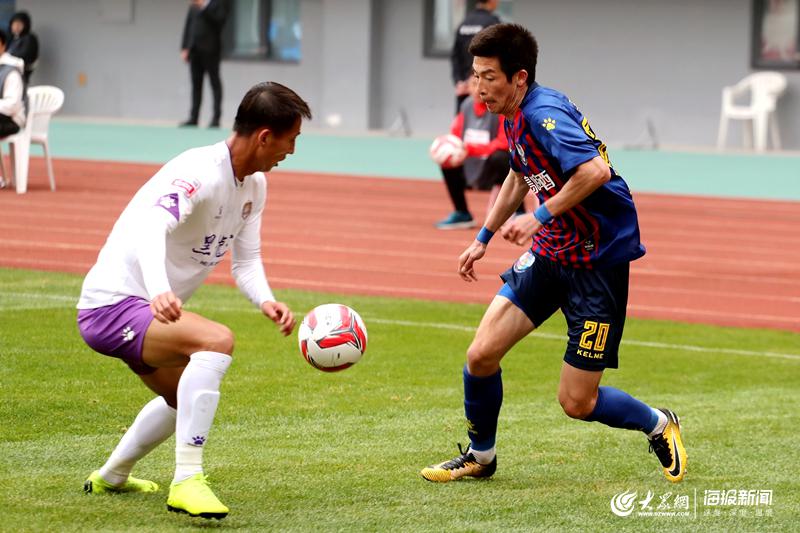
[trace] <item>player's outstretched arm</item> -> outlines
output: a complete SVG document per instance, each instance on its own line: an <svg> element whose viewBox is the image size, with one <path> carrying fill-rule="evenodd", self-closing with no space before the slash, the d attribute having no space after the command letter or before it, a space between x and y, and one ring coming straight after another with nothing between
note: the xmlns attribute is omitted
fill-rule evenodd
<svg viewBox="0 0 800 533"><path fill-rule="evenodd" d="M181 316L182 301L172 291L168 291L155 296L150 303L150 307L155 319L165 324L179 320Z"/></svg>
<svg viewBox="0 0 800 533"><path fill-rule="evenodd" d="M295 325L295 319L292 312L287 305L281 302L273 301L267 301L261 304L261 311L278 326L282 335L287 336L291 334Z"/></svg>

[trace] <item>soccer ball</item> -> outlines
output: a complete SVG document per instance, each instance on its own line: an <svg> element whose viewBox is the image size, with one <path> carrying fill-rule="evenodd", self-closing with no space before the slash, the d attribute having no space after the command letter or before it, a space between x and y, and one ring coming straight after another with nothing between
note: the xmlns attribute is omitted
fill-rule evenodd
<svg viewBox="0 0 800 533"><path fill-rule="evenodd" d="M301 324L298 331L298 338L300 350L305 360L314 367L325 372L334 372L344 370L359 361L365 351L367 344L367 331L361 318L356 311L347 306L340 304L325 304L315 308L306 315Z"/></svg>
<svg viewBox="0 0 800 533"><path fill-rule="evenodd" d="M467 153L465 145L462 139L452 134L447 134L435 138L429 149L430 155L434 162L444 168L452 168L460 166L466 158Z"/></svg>

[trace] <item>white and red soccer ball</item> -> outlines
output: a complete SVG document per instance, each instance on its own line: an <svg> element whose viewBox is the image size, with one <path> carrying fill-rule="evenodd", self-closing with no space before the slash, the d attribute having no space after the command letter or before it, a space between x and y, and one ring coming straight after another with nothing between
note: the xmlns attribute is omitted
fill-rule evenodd
<svg viewBox="0 0 800 533"><path fill-rule="evenodd" d="M444 168L452 168L460 166L466 158L467 154L466 146L461 138L452 134L447 134L436 137L430 147L429 153L434 162Z"/></svg>
<svg viewBox="0 0 800 533"><path fill-rule="evenodd" d="M301 324L298 331L298 339L301 353L309 364L320 370L328 372L334 372L346 369L359 361L366 349L368 336L367 331L361 318L356 311L347 306L340 304L324 304L315 308L306 315Z"/></svg>

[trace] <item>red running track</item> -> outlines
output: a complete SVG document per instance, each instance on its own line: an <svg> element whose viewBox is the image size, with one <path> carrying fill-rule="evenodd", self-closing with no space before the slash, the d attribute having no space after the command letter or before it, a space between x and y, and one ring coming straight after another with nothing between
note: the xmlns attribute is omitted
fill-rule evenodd
<svg viewBox="0 0 800 533"><path fill-rule="evenodd" d="M273 287L451 301L487 303L501 285L497 275L525 250L496 238L476 269L480 277L478 283L466 284L456 274L457 257L474 237L474 231L437 231L432 224L448 213L449 204L442 184L426 181L276 172L270 175L266 214L262 230L266 271ZM800 203L793 202L640 194L635 194L647 256L633 263L629 312L631 316L723 325L800 331ZM42 159L33 157L29 193L20 196L9 190L0 190L0 229L5 237L0 266L81 273L89 270L114 221L138 187L158 169L158 165L56 160L58 192L49 192ZM468 200L479 221L483 219L488 196L470 192ZM232 284L227 261L212 274L210 281Z"/></svg>

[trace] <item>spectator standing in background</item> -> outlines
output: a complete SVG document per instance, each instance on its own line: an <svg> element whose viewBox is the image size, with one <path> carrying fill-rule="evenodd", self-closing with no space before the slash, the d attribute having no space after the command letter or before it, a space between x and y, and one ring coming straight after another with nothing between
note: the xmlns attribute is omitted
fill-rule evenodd
<svg viewBox="0 0 800 533"><path fill-rule="evenodd" d="M24 68L23 77L26 88L27 87L36 62L38 58L39 50L38 40L35 34L31 32L32 23L29 14L23 10L14 14L11 19L9 25L9 41L7 47L8 54L24 60Z"/></svg>
<svg viewBox="0 0 800 533"><path fill-rule="evenodd" d="M209 127L216 128L220 126L222 95L222 85L219 72L222 46L222 31L229 12L228 0L191 0L183 31L181 50L181 56L184 61L189 63L192 88L192 101L189 119L181 126L197 126L202 96L204 75L208 72L213 94L213 114Z"/></svg>
<svg viewBox="0 0 800 533"><path fill-rule="evenodd" d="M456 103L456 115L459 111L461 104L469 95L469 79L472 75L472 67L473 57L469 52L468 48L473 37L484 28L500 22L499 18L492 13L497 7L499 0L478 0L475 9L469 12L457 29L451 55L452 79L455 87Z"/></svg>

